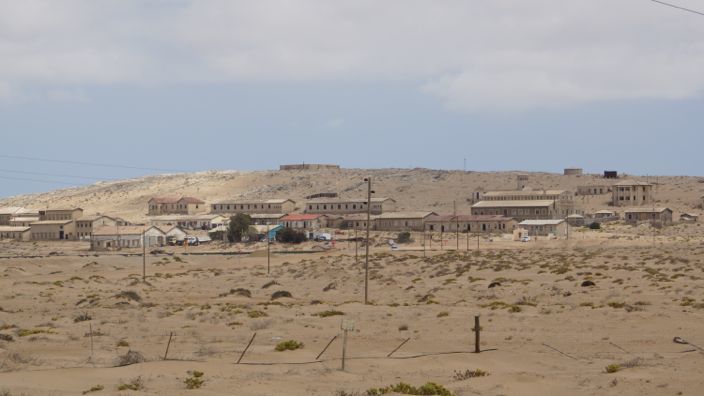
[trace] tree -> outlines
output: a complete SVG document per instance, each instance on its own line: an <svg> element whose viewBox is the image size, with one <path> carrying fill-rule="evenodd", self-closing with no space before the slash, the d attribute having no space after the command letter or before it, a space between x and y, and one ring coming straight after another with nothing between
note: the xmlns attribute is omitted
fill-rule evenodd
<svg viewBox="0 0 704 396"><path fill-rule="evenodd" d="M589 228L593 230L597 230L601 229L600 223L596 222L594 222L589 225Z"/></svg>
<svg viewBox="0 0 704 396"><path fill-rule="evenodd" d="M238 242L242 241L243 236L247 235L249 229L252 222L250 215L239 213L230 218L230 222L227 231L227 237L230 242Z"/></svg>
<svg viewBox="0 0 704 396"><path fill-rule="evenodd" d="M410 243L411 241L411 236L410 232L406 231L405 231L398 233L396 242L399 243Z"/></svg>
<svg viewBox="0 0 704 396"><path fill-rule="evenodd" d="M300 243L306 240L306 236L304 232L295 230L291 228L284 228L277 233L277 241L285 243Z"/></svg>

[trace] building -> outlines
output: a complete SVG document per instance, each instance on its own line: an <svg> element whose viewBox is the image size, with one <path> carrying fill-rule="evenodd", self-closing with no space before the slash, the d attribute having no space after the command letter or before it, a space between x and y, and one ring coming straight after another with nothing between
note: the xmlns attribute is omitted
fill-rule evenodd
<svg viewBox="0 0 704 396"><path fill-rule="evenodd" d="M597 219L617 219L618 217L617 213L613 211L609 210L600 210L596 212L595 211L594 218Z"/></svg>
<svg viewBox="0 0 704 396"><path fill-rule="evenodd" d="M296 202L290 199L269 199L265 200L240 200L224 201L211 204L211 214L226 214L231 215L239 213L252 214L287 214L293 212L295 209Z"/></svg>
<svg viewBox="0 0 704 396"><path fill-rule="evenodd" d="M566 176L579 176L583 174L583 170L582 168L578 168L574 167L572 168L565 168L563 174Z"/></svg>
<svg viewBox="0 0 704 396"><path fill-rule="evenodd" d="M163 246L166 241L166 235L162 230L156 227L134 226L121 226L109 227L100 227L95 229L91 238L91 248L94 250L102 250L128 248L139 248L143 247L143 241L146 247Z"/></svg>
<svg viewBox="0 0 704 396"><path fill-rule="evenodd" d="M528 219L553 219L560 218L561 214L555 200L524 200L504 201L499 200L495 201L481 201L471 206L471 215L479 215L483 216L488 215L510 217L520 221Z"/></svg>
<svg viewBox="0 0 704 396"><path fill-rule="evenodd" d="M573 214L568 216L567 216L566 220L570 226L576 227L580 227L585 225L586 223L585 217L582 215L577 214Z"/></svg>
<svg viewBox="0 0 704 396"><path fill-rule="evenodd" d="M556 189L552 190L540 190L524 189L519 191L489 191L482 194L482 201L527 201L550 200L555 201L555 206L556 210L560 216L565 217L576 212L573 194L569 191Z"/></svg>
<svg viewBox="0 0 704 396"><path fill-rule="evenodd" d="M307 202L305 212L308 213L343 215L359 213L367 213L367 199L351 199L347 200L337 199L320 199ZM392 212L396 210L396 201L391 198L371 198L371 214L378 215L388 212Z"/></svg>
<svg viewBox="0 0 704 396"><path fill-rule="evenodd" d="M284 227L281 225L275 224L277 225L257 225L251 226L255 229L257 236L258 240L268 239L272 241L276 240L276 237L279 231L283 230Z"/></svg>
<svg viewBox="0 0 704 396"><path fill-rule="evenodd" d="M33 223L39 221L39 216L37 215L35 216L20 216L12 217L9 221L9 226L20 227L28 227Z"/></svg>
<svg viewBox="0 0 704 396"><path fill-rule="evenodd" d="M80 218L75 221L76 225L76 232L78 240L82 240L84 239L89 240L91 236L93 229L100 227L109 226L118 226L118 221L112 217L100 215L95 215L93 216L85 216Z"/></svg>
<svg viewBox="0 0 704 396"><path fill-rule="evenodd" d="M516 184L516 190L520 191L521 190L525 189L528 185L529 179L529 175L527 174L519 174L517 175Z"/></svg>
<svg viewBox="0 0 704 396"><path fill-rule="evenodd" d="M185 197L153 197L148 202L148 215L152 216L159 215L180 214L189 215L207 212L207 207L204 201L197 198L184 196Z"/></svg>
<svg viewBox="0 0 704 396"><path fill-rule="evenodd" d="M199 215L174 215L152 216L149 220L151 226L162 227L178 226L187 229L197 230L195 229L207 230L212 229L218 226L225 224L225 219L223 216L216 214L201 214Z"/></svg>
<svg viewBox="0 0 704 396"><path fill-rule="evenodd" d="M383 213L380 215L374 217L374 229L381 231L424 231L426 220L432 216L437 216L437 213L433 212L420 211L418 212L395 212Z"/></svg>
<svg viewBox="0 0 704 396"><path fill-rule="evenodd" d="M14 218L25 217L38 217L38 212L35 210L28 209L21 207L2 207L0 210L0 225L10 225L10 221Z"/></svg>
<svg viewBox="0 0 704 396"><path fill-rule="evenodd" d="M682 222L686 222L693 223L698 221L698 214L690 213L682 213L680 216L680 221Z"/></svg>
<svg viewBox="0 0 704 396"><path fill-rule="evenodd" d="M358 214L350 214L341 216L339 228L345 229L349 229L353 230L355 229L360 230L366 230L367 224L367 213L360 213ZM373 229L374 225L374 217L370 217L370 229Z"/></svg>
<svg viewBox="0 0 704 396"><path fill-rule="evenodd" d="M526 230L529 236L546 236L565 237L567 234L567 224L564 219L541 219L539 220L525 220L520 223L519 227Z"/></svg>
<svg viewBox="0 0 704 396"><path fill-rule="evenodd" d="M458 229L460 232L481 233L511 233L517 224L517 221L509 217L489 215L484 216L478 215L435 215L428 218L425 222L425 230L433 232L456 232Z"/></svg>
<svg viewBox="0 0 704 396"><path fill-rule="evenodd" d="M46 221L71 220L76 220L83 216L83 210L80 208L58 208L60 209L55 209L39 210L39 222Z"/></svg>
<svg viewBox="0 0 704 396"><path fill-rule="evenodd" d="M325 215L317 214L289 214L279 219L279 224L286 228L301 229L317 229L327 227L327 219Z"/></svg>
<svg viewBox="0 0 704 396"><path fill-rule="evenodd" d="M270 214L257 213L249 215L252 220L252 225L257 225L278 224L280 221L286 214L281 213L279 214Z"/></svg>
<svg viewBox="0 0 704 396"><path fill-rule="evenodd" d="M617 179L618 177L618 172L616 171L611 171L605 170L603 173L603 177L607 179Z"/></svg>
<svg viewBox="0 0 704 396"><path fill-rule="evenodd" d="M41 220L30 225L31 231L31 240L74 240L77 238L76 233L76 227L75 220Z"/></svg>
<svg viewBox="0 0 704 396"><path fill-rule="evenodd" d="M630 180L625 180L614 184L612 192L612 206L637 206L650 204L654 201L653 196L653 184L645 182Z"/></svg>
<svg viewBox="0 0 704 396"><path fill-rule="evenodd" d="M178 226L173 226L165 232L165 234L167 242L170 240L177 241L183 241L188 235L188 233L180 227Z"/></svg>
<svg viewBox="0 0 704 396"><path fill-rule="evenodd" d="M603 195L608 194L612 192L612 185L599 184L601 185L588 185L578 186L576 191L576 195L580 196Z"/></svg>
<svg viewBox="0 0 704 396"><path fill-rule="evenodd" d="M659 208L633 208L624 210L624 221L631 224L650 222L651 224L660 226L671 225L673 221L673 212L670 208L663 207Z"/></svg>
<svg viewBox="0 0 704 396"><path fill-rule="evenodd" d="M19 241L31 241L31 231L30 227L4 226L0 226L0 239L11 239Z"/></svg>
<svg viewBox="0 0 704 396"><path fill-rule="evenodd" d="M280 171L291 170L312 170L331 169L335 170L336 169L340 169L340 166L335 164L309 164L304 163L300 164L288 164L280 165Z"/></svg>

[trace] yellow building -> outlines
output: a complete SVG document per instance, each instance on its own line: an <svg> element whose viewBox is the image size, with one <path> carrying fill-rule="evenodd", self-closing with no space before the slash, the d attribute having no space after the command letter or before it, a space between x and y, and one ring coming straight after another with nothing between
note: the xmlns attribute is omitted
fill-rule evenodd
<svg viewBox="0 0 704 396"><path fill-rule="evenodd" d="M290 199L269 199L265 200L236 200L224 201L212 204L210 209L212 214L235 214L239 213L250 214L287 214L293 212L295 209L296 202Z"/></svg>
<svg viewBox="0 0 704 396"><path fill-rule="evenodd" d="M343 215L367 212L367 199L315 199L307 202L305 212L319 214ZM391 198L383 198L371 198L371 214L378 215L396 210L396 201Z"/></svg>
<svg viewBox="0 0 704 396"><path fill-rule="evenodd" d="M1 226L0 227L0 239L11 239L19 241L29 241L31 238L31 231L30 227Z"/></svg>
<svg viewBox="0 0 704 396"><path fill-rule="evenodd" d="M31 240L75 240L76 238L75 220L43 220L31 224Z"/></svg>

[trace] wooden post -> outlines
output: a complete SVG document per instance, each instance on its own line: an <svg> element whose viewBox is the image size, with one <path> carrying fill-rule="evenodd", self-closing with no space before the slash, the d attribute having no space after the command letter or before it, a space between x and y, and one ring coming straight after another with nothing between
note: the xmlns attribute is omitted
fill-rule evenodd
<svg viewBox="0 0 704 396"><path fill-rule="evenodd" d="M270 273L270 226L271 225L267 224L267 275L271 274Z"/></svg>
<svg viewBox="0 0 704 396"><path fill-rule="evenodd" d="M426 233L427 232L423 231L423 256L425 259L426 255Z"/></svg>
<svg viewBox="0 0 704 396"><path fill-rule="evenodd" d="M146 233L144 229L143 231L142 238L143 252L142 256L143 258L143 283L147 282L146 281L146 241L145 243Z"/></svg>
<svg viewBox="0 0 704 396"><path fill-rule="evenodd" d="M469 236L470 232L468 228L466 238L466 251L469 251Z"/></svg>
<svg viewBox="0 0 704 396"><path fill-rule="evenodd" d="M345 369L345 364L346 354L347 344L348 330L346 329L344 330L343 331L343 342L342 353L341 366L341 370L344 371Z"/></svg>
<svg viewBox="0 0 704 396"><path fill-rule="evenodd" d="M237 364L239 364L247 351L253 342L255 338L257 333L255 332L247 345L241 354L238 360L237 359Z"/></svg>
<svg viewBox="0 0 704 396"><path fill-rule="evenodd" d="M475 353L480 353L480 330L481 332L480 323L480 316L476 315L475 315L474 319L475 319L474 329L475 333Z"/></svg>
<svg viewBox="0 0 704 396"><path fill-rule="evenodd" d="M326 345L320 353L316 356L316 360L318 360L326 351L329 347L335 340L338 336L339 335L335 335Z"/></svg>
<svg viewBox="0 0 704 396"><path fill-rule="evenodd" d="M92 323L89 322L89 331L90 341L91 353L90 358L91 362L93 362L94 352L93 331L92 333Z"/></svg>
<svg viewBox="0 0 704 396"><path fill-rule="evenodd" d="M172 340L173 332L170 332L170 333L168 341L165 352L163 360L166 360L168 355L169 350L171 341Z"/></svg>
<svg viewBox="0 0 704 396"><path fill-rule="evenodd" d="M357 230L357 226L355 221L355 265L358 264L358 247Z"/></svg>
<svg viewBox="0 0 704 396"><path fill-rule="evenodd" d="M477 235L477 252L480 248L479 246L480 242L480 237L481 236Z"/></svg>

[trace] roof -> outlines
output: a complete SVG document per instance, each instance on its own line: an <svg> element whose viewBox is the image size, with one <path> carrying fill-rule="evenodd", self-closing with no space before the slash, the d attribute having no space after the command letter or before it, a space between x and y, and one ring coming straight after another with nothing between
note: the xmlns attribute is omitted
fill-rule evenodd
<svg viewBox="0 0 704 396"><path fill-rule="evenodd" d="M37 211L35 210L28 209L21 207L11 206L13 207L4 207L0 208L0 214L8 215L18 215L24 213L37 213Z"/></svg>
<svg viewBox="0 0 704 396"><path fill-rule="evenodd" d="M533 220L525 220L518 224L521 225L532 226L551 225L558 225L564 222L564 219L535 219Z"/></svg>
<svg viewBox="0 0 704 396"><path fill-rule="evenodd" d="M153 228L163 233L162 229L152 226L148 227L140 226L121 226L117 227L111 226L103 226L105 227L100 227L94 230L92 234L96 236L128 235L141 235L145 232Z"/></svg>
<svg viewBox="0 0 704 396"><path fill-rule="evenodd" d="M76 219L77 222L90 221L94 221L103 218L108 218L112 220L116 220L115 219L109 216L103 215L93 215L89 216L83 216L78 219Z"/></svg>
<svg viewBox="0 0 704 396"><path fill-rule="evenodd" d="M46 220L42 221L33 222L29 225L64 225L73 222L73 220Z"/></svg>
<svg viewBox="0 0 704 396"><path fill-rule="evenodd" d="M632 208L626 209L625 208L624 213L661 213L665 211L669 211L672 212L672 210L666 207L661 207L651 208L643 207L641 208Z"/></svg>
<svg viewBox="0 0 704 396"><path fill-rule="evenodd" d="M254 225L250 226L252 227L259 233L265 233L268 231L276 230L277 228L281 228L284 226L278 225Z"/></svg>
<svg viewBox="0 0 704 396"><path fill-rule="evenodd" d="M569 218L574 218L579 219L584 218L584 216L579 214L572 214L566 217Z"/></svg>
<svg viewBox="0 0 704 396"><path fill-rule="evenodd" d="M39 216L17 216L15 217L11 217L9 221L12 222L34 222L39 221Z"/></svg>
<svg viewBox="0 0 704 396"><path fill-rule="evenodd" d="M232 204L236 205L249 204L282 204L286 202L291 202L295 204L294 200L285 198L287 199L275 199L253 200L229 200L216 202L215 204Z"/></svg>
<svg viewBox="0 0 704 396"><path fill-rule="evenodd" d="M429 211L416 211L414 212L390 212L384 213L380 215L375 216L375 219L402 219L421 218L425 218L432 215L437 215L437 213Z"/></svg>
<svg viewBox="0 0 704 396"><path fill-rule="evenodd" d="M257 213L255 214L249 214L250 218L255 219L279 219L287 215L285 214L269 214Z"/></svg>
<svg viewBox="0 0 704 396"><path fill-rule="evenodd" d="M647 182L638 181L632 180L625 180L617 182L613 185L616 186L652 186L652 184Z"/></svg>
<svg viewBox="0 0 704 396"><path fill-rule="evenodd" d="M519 190L510 191L512 190L500 191L490 191L483 193L483 196L493 197L506 196L520 196L543 195L559 195L568 191L564 190L547 190L540 189L536 190Z"/></svg>
<svg viewBox="0 0 704 396"><path fill-rule="evenodd" d="M0 226L0 232L25 232L30 230L30 227L25 227L7 226Z"/></svg>
<svg viewBox="0 0 704 396"><path fill-rule="evenodd" d="M609 210L600 210L596 212L594 213L596 214L613 214L616 212Z"/></svg>
<svg viewBox="0 0 704 396"><path fill-rule="evenodd" d="M183 197L177 201L183 201L189 204L205 204L205 201L202 200L194 197Z"/></svg>
<svg viewBox="0 0 704 396"><path fill-rule="evenodd" d="M431 217L426 221L433 222L446 222L457 221L462 222L485 221L509 221L513 218L500 215L456 215L444 214L442 215L436 215Z"/></svg>
<svg viewBox="0 0 704 396"><path fill-rule="evenodd" d="M153 197L148 201L150 202L154 201L152 202L159 204L174 204L178 202L180 198L176 197Z"/></svg>
<svg viewBox="0 0 704 396"><path fill-rule="evenodd" d="M472 208L491 208L514 207L539 207L552 206L555 201L553 200L507 200L503 201L481 201L473 205Z"/></svg>
<svg viewBox="0 0 704 396"><path fill-rule="evenodd" d="M314 220L325 216L321 214L289 214L281 218L282 221L299 221Z"/></svg>
<svg viewBox="0 0 704 396"><path fill-rule="evenodd" d="M348 203L366 203L368 199L364 198L354 199L349 199L335 198L333 199L318 198L307 201L309 203L329 203L333 204ZM391 201L396 202L394 199L386 197L372 197L370 202L380 202Z"/></svg>
<svg viewBox="0 0 704 396"><path fill-rule="evenodd" d="M83 209L79 207L73 208L64 208L58 207L60 208L56 208L41 210L39 212L47 213L48 212L55 212L72 211L83 210Z"/></svg>
<svg viewBox="0 0 704 396"><path fill-rule="evenodd" d="M219 214L199 214L197 215L168 215L150 216L148 221L187 221L192 220L190 221L205 220L211 220L218 217L224 217Z"/></svg>
<svg viewBox="0 0 704 396"><path fill-rule="evenodd" d="M690 213L683 213L682 212L681 217L699 217L699 215L698 214Z"/></svg>

